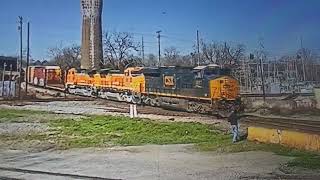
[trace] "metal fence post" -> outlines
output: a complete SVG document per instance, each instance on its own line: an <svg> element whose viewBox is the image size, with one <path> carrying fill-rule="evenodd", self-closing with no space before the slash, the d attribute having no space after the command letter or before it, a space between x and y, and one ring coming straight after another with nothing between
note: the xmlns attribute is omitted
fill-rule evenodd
<svg viewBox="0 0 320 180"><path fill-rule="evenodd" d="M10 64L10 69L9 82L9 98L11 98L11 93L12 95L11 91L12 91L11 85L12 81L12 64Z"/></svg>
<svg viewBox="0 0 320 180"><path fill-rule="evenodd" d="M2 97L4 97L4 87L5 83L4 85L5 80L4 82L5 78L5 73L6 63L4 63L3 68L2 81Z"/></svg>

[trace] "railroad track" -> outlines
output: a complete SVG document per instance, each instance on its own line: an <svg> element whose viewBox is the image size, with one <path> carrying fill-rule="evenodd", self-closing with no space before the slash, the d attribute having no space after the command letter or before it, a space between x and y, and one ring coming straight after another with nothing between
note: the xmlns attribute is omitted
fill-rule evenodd
<svg viewBox="0 0 320 180"><path fill-rule="evenodd" d="M259 116L249 115L240 120L246 124L257 126L257 125L260 126L264 127L273 128L281 130L292 130L301 132L312 133L320 134L320 120L304 120L291 118L287 118L267 117L263 117Z"/></svg>
<svg viewBox="0 0 320 180"><path fill-rule="evenodd" d="M289 96L294 94L290 93L273 93L271 94L266 94L266 97L284 97ZM251 93L241 93L241 96L244 97L263 97L263 94ZM299 96L310 97L314 96L314 93L295 93L296 96Z"/></svg>
<svg viewBox="0 0 320 180"><path fill-rule="evenodd" d="M303 120L291 118L268 117L261 116L249 114L250 115L244 115L240 122L242 122L249 125L259 126L273 128L283 130L291 130L303 132L320 134L320 120ZM92 99L92 97L88 97L83 95L76 94L72 94L65 92L64 89L60 89L62 88L48 86L44 88L45 87L41 87L35 86L38 88L46 89L50 90L64 93L75 96L84 97L89 98L87 99ZM309 94L304 94L307 95L311 95ZM103 98L98 98L101 99Z"/></svg>

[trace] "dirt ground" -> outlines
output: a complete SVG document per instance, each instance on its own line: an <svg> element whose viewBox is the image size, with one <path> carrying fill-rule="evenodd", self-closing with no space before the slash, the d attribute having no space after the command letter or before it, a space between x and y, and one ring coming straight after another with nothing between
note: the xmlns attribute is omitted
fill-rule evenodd
<svg viewBox="0 0 320 180"><path fill-rule="evenodd" d="M286 175L279 171L279 167L292 159L290 158L276 155L272 153L262 152L248 152L221 154L214 152L201 152L197 150L191 145L151 145L132 147L116 147L99 149L95 148L83 149L72 149L63 151L59 151L51 149L49 144L45 145L34 142L31 152L28 146L21 142L18 148L7 148L0 145L0 179L12 178L17 179L107 179L156 179L154 180L163 179L302 179ZM128 105L110 101L96 100L98 101L59 101L37 102L20 102L17 104L1 104L0 108L4 108L37 110L53 112L58 114L48 118L77 118L88 115L113 115L128 116ZM139 117L162 121L200 122L210 124L215 124L228 129L229 125L225 120L217 119L210 116L191 114L184 112L176 112L149 107L138 107ZM46 131L48 127L39 123L43 120L39 117L31 117L35 123L0 123L0 134L25 133Z"/></svg>

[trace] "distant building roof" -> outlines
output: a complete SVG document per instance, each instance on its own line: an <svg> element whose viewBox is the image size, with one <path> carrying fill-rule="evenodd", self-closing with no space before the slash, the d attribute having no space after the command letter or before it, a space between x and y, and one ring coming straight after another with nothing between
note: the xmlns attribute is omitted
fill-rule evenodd
<svg viewBox="0 0 320 180"><path fill-rule="evenodd" d="M60 69L60 67L58 66L45 66L41 65L38 65L34 66L28 66L31 67L38 68L51 69Z"/></svg>
<svg viewBox="0 0 320 180"><path fill-rule="evenodd" d="M206 65L209 67L221 67L217 64L208 64L210 65Z"/></svg>
<svg viewBox="0 0 320 180"><path fill-rule="evenodd" d="M219 65L215 64L207 64L209 65L204 65L195 67L194 70L202 70L208 67L221 67Z"/></svg>
<svg viewBox="0 0 320 180"><path fill-rule="evenodd" d="M17 61L17 58L15 57L4 56L0 56L0 61Z"/></svg>
<svg viewBox="0 0 320 180"><path fill-rule="evenodd" d="M193 69L195 70L202 70L206 68L208 66L198 66Z"/></svg>
<svg viewBox="0 0 320 180"><path fill-rule="evenodd" d="M60 69L60 67L58 66L44 66L46 70L47 69Z"/></svg>

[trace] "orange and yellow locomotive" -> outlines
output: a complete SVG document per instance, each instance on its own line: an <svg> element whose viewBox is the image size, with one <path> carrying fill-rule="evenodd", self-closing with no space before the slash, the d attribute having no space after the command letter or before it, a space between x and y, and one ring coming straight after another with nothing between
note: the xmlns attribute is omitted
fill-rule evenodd
<svg viewBox="0 0 320 180"><path fill-rule="evenodd" d="M177 66L153 68L143 67L133 67L127 68L122 74L119 70L105 69L98 71L87 72L74 69L68 70L65 86L69 93L78 94L89 96L96 96L102 98L133 103L172 108L193 112L204 113L218 113L222 111L228 111L240 106L239 95L239 85L237 80L231 76L228 70L215 65L209 65L205 66L199 66L194 68L188 67L175 67Z"/></svg>
<svg viewBox="0 0 320 180"><path fill-rule="evenodd" d="M29 67L28 82L38 86L53 86L62 85L64 80L64 87L69 93L96 97L113 100L154 106L158 106L200 113L210 113L214 114L231 110L240 107L239 85L237 80L231 76L229 70L213 64L214 65L199 66L194 68L190 67L184 67L170 66L154 68L144 67L133 67L127 68L122 74L119 70L105 69L98 71L92 71L88 72L83 70L71 69L65 73L65 80L62 76L61 69L57 66L37 66Z"/></svg>

